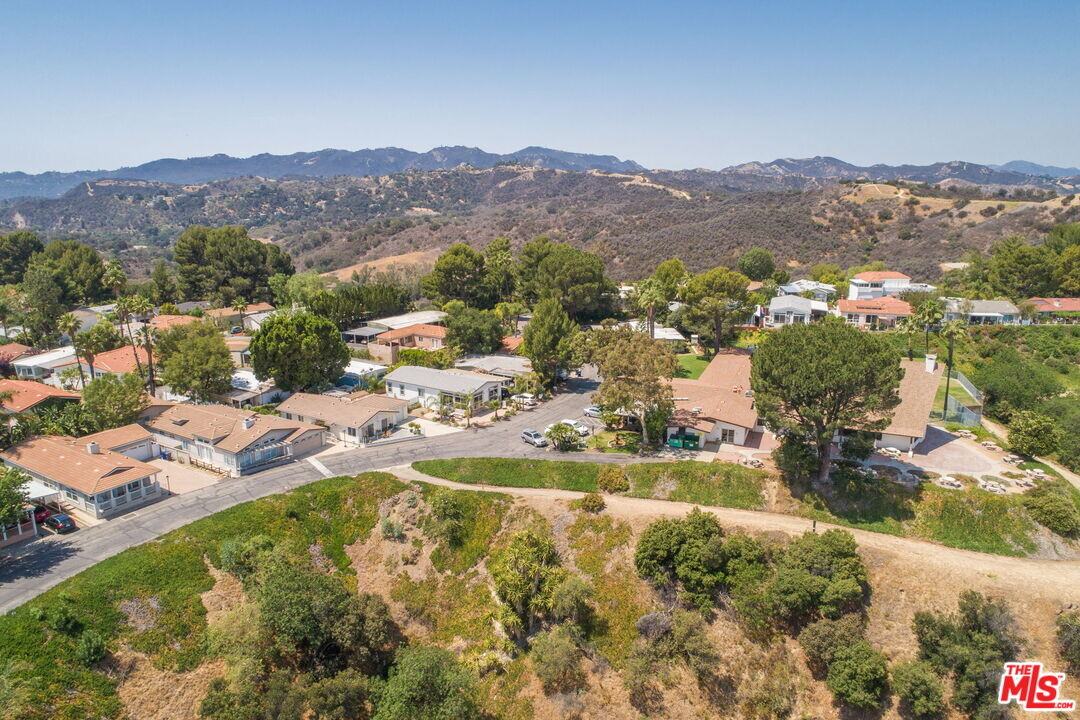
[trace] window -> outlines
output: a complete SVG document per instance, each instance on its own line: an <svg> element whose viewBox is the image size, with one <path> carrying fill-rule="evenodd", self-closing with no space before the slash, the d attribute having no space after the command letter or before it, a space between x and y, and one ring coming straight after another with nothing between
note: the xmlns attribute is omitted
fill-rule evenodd
<svg viewBox="0 0 1080 720"><path fill-rule="evenodd" d="M348 427L347 430L347 434L350 436L355 437L357 434L357 429L354 427Z"/></svg>
<svg viewBox="0 0 1080 720"><path fill-rule="evenodd" d="M155 482L149 477L145 477L147 478L143 478L141 482L143 487L149 487Z"/></svg>
<svg viewBox="0 0 1080 720"><path fill-rule="evenodd" d="M721 430L721 434L720 439L722 443L735 443L735 431L732 429L725 429L727 428Z"/></svg>
<svg viewBox="0 0 1080 720"><path fill-rule="evenodd" d="M130 483L129 482L128 486L128 490L134 491L139 489L140 487L140 482L138 481L134 481Z"/></svg>
<svg viewBox="0 0 1080 720"><path fill-rule="evenodd" d="M114 498L121 498L125 496L127 491L125 486L119 486L121 487L114 488L112 492Z"/></svg>

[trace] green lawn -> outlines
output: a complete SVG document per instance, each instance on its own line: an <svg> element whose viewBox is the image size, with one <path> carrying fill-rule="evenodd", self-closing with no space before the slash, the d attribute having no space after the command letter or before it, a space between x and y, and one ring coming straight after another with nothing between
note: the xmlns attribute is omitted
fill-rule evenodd
<svg viewBox="0 0 1080 720"><path fill-rule="evenodd" d="M730 463L704 463L691 460L672 463L636 463L625 466L631 487L628 495L635 497L653 497L711 505L752 509L764 508L763 483L767 476L765 472ZM542 461L496 458L468 458L463 459L420 461L413 463L413 468L433 476L464 483L512 487L555 488L587 492L596 492L596 477L602 465L596 462Z"/></svg>
<svg viewBox="0 0 1080 720"><path fill-rule="evenodd" d="M677 355L679 366L677 377L689 379L698 379L710 362L704 356L690 353Z"/></svg>

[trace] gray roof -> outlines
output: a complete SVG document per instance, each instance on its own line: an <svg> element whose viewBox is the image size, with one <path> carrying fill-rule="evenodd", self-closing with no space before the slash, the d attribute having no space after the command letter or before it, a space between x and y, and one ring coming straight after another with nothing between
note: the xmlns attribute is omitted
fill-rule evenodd
<svg viewBox="0 0 1080 720"><path fill-rule="evenodd" d="M823 312L827 312L827 304L821 301L812 300L798 295L785 295L772 298L769 304L769 308L770 312L785 311L793 311L809 315L814 311Z"/></svg>
<svg viewBox="0 0 1080 720"><path fill-rule="evenodd" d="M363 337L373 337L387 331L384 328L368 326L364 326L341 332L345 335L355 335Z"/></svg>
<svg viewBox="0 0 1080 720"><path fill-rule="evenodd" d="M472 394L490 382L505 382L505 378L479 373L457 370L445 370L415 366L401 366L388 373L385 377L386 382L397 382L455 394Z"/></svg>
<svg viewBox="0 0 1080 720"><path fill-rule="evenodd" d="M1017 315L1019 310L1013 303L1005 300L967 300L960 298L946 298L947 311L951 313L962 313L966 304L969 309L969 314L986 315L998 314L1003 315Z"/></svg>

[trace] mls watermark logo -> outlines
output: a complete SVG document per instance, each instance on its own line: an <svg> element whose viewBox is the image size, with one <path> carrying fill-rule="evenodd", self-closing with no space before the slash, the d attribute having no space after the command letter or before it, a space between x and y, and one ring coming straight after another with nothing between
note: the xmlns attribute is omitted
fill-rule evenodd
<svg viewBox="0 0 1080 720"><path fill-rule="evenodd" d="M998 701L1003 705L1015 700L1025 711L1070 711L1076 709L1076 701L1060 697L1061 687L1066 676L1062 673L1044 672L1042 662L1011 662L1005 664L999 687Z"/></svg>

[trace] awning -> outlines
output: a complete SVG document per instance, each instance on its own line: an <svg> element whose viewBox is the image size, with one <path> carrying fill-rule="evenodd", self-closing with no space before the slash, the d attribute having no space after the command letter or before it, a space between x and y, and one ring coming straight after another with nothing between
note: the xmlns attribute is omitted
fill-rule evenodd
<svg viewBox="0 0 1080 720"><path fill-rule="evenodd" d="M37 502L45 500L50 500L59 495L59 491L49 487L37 480L31 479L22 486L27 493L29 502Z"/></svg>
<svg viewBox="0 0 1080 720"><path fill-rule="evenodd" d="M352 329L342 332L343 335L352 335L364 337L372 337L387 331L383 329L370 326L361 327Z"/></svg>

